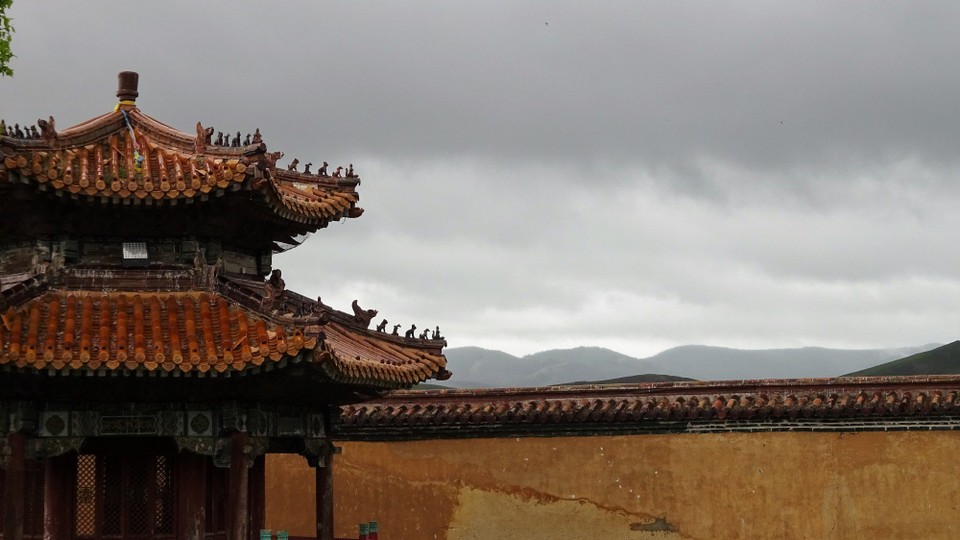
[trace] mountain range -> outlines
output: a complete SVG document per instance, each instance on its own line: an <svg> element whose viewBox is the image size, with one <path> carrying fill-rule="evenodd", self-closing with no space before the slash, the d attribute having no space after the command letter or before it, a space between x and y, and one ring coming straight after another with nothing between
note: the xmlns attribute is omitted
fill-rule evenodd
<svg viewBox="0 0 960 540"><path fill-rule="evenodd" d="M460 388L541 386L578 382L597 382L617 379L632 380L657 380L655 376L667 376L700 380L717 380L833 377L863 370L937 348L938 343L920 346L883 349L847 350L812 347L785 349L748 350L698 345L678 346L647 358L637 358L599 347L585 347L551 350L519 357L501 351L472 347L447 348L448 369L455 375L443 385Z"/></svg>

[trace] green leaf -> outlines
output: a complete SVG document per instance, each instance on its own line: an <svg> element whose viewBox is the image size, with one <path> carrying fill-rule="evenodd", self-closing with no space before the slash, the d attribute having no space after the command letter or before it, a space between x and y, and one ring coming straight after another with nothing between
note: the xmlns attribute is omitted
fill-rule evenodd
<svg viewBox="0 0 960 540"><path fill-rule="evenodd" d="M12 5L13 0L0 0L0 76L13 76L13 71L9 65L10 60L15 57L12 53L10 44L14 30L12 23L12 19L6 15L7 11Z"/></svg>

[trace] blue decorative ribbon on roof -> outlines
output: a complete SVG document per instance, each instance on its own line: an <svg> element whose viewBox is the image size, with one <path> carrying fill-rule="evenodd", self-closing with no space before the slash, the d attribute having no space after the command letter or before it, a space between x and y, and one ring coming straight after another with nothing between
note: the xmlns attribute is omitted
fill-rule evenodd
<svg viewBox="0 0 960 540"><path fill-rule="evenodd" d="M123 116L130 134L134 150L134 154L135 168L138 173L142 172L142 165L144 158L139 152L139 145L136 139L135 133L130 122L129 118L125 109L119 107L119 104L116 109L119 109Z"/></svg>

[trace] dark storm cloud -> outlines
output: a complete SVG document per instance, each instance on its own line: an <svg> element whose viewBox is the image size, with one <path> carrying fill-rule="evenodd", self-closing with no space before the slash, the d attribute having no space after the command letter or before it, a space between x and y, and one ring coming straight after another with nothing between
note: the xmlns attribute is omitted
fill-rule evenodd
<svg viewBox="0 0 960 540"><path fill-rule="evenodd" d="M60 104L62 95L103 99L111 75L122 67L144 71L144 98L160 110L177 109L187 125L199 114L224 125L233 122L269 126L275 138L303 140L304 149L321 148L339 157L366 151L393 158L470 156L499 160L539 160L594 167L598 162L640 163L652 169L667 165L695 177L694 157L774 170L862 166L909 156L955 164L958 144L960 73L954 68L960 37L955 28L960 6L941 4L808 3L607 3L597 6L574 2L495 3L230 3L142 3L119 9L108 3L90 5L21 2L16 5L19 76L63 82L66 88L48 91L46 108ZM83 56L36 74L30 67L81 49Z"/></svg>

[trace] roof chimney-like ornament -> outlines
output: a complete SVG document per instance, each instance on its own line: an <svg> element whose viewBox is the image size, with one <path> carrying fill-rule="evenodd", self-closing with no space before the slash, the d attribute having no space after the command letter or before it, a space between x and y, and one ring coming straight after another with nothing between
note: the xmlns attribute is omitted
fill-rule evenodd
<svg viewBox="0 0 960 540"><path fill-rule="evenodd" d="M139 76L137 72L127 71L119 72L118 79L118 87L117 96L122 104L128 104L132 105L135 100L138 96L138 80Z"/></svg>

